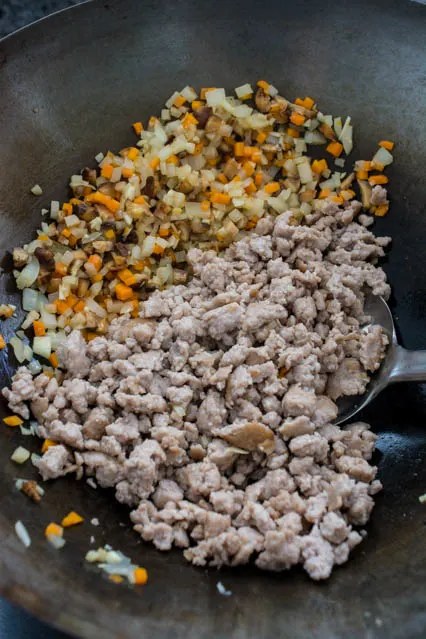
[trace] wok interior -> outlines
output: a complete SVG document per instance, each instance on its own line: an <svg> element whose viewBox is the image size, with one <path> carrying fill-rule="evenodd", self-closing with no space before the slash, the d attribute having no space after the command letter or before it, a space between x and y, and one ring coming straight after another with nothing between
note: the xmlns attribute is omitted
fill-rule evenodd
<svg viewBox="0 0 426 639"><path fill-rule="evenodd" d="M52 199L65 200L68 177L90 163L99 150L119 149L135 140L129 124L157 113L172 91L185 85L232 87L262 78L272 81L286 97L313 95L325 113L354 117L356 158L370 158L380 138L396 140L395 162L390 171L391 213L376 223L376 233L394 236L393 247L385 268L394 291L392 306L405 347L424 348L425 237L424 132L421 115L425 99L420 77L425 65L422 44L424 7L396 2L305 2L277 5L270 0L262 3L218 2L207 6L191 1L147 3L125 0L110 4L95 1L58 15L4 41L0 46L0 129L2 169L0 200L2 254L31 238L40 222L39 209ZM424 636L425 512L417 497L425 490L425 394L422 385L399 385L386 390L361 415L380 435L375 458L385 490L377 499L366 540L355 552L352 559L325 584L310 583L301 571L271 575L250 567L234 570L201 570L188 565L177 550L164 555L141 542L128 523L127 509L117 504L110 493L67 478L48 485L42 505L33 504L13 489L16 477L36 475L28 468L18 468L8 459L21 438L13 429L2 430L0 498L0 530L2 534L0 585L5 595L70 632L89 637L137 637L143 632L154 637L268 637L279 632L279 636L356 637L371 631L394 637ZM110 543L149 570L150 583L142 592L115 586L82 563L92 534L97 546ZM81 513L88 523L70 532L65 550L56 553L45 541L42 533L48 521L56 521L72 508ZM15 520L23 520L33 540L27 552L12 533ZM9 273L1 276L2 300L20 305ZM8 383L11 369L4 351L0 356L2 385ZM216 592L219 579L234 594L226 599ZM20 316L2 329L7 340L19 324ZM41 199L28 194L35 182L43 186ZM88 522L98 516L102 526L94 528ZM39 443L25 440L25 445L37 451Z"/></svg>

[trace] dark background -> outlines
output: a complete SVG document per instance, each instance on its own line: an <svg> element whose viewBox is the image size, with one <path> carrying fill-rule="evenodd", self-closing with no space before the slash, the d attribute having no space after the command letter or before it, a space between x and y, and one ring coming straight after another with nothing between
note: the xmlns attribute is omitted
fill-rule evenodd
<svg viewBox="0 0 426 639"><path fill-rule="evenodd" d="M0 0L0 38L1 38L18 29L53 12L78 4L81 0L46 0L42 1L30 0ZM50 629L25 612L0 599L0 639L68 639L67 635Z"/></svg>

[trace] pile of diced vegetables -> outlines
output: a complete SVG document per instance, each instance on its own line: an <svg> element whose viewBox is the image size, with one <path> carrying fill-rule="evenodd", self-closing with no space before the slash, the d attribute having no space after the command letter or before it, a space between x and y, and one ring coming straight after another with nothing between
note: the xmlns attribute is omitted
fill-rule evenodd
<svg viewBox="0 0 426 639"><path fill-rule="evenodd" d="M105 333L111 320L120 315L138 316L140 302L152 290L187 281L186 254L191 247L221 250L252 229L264 215L293 211L294 224L303 224L303 218L321 208L330 200L342 205L356 197L355 188L359 189L365 211L381 217L387 213L389 205L371 206L370 199L372 186L388 183L382 169L392 162L392 142L382 141L372 161L356 161L352 171L346 173L344 156L350 154L353 148L351 119L342 120L322 113L310 97L298 98L292 103L280 96L277 89L266 81L259 81L254 89L248 84L234 89L237 97L227 96L223 88L204 88L198 93L189 86L169 97L159 119L151 116L145 129L140 121L132 125L139 139L135 146L96 156L97 165L71 177L72 198L61 204L54 200L42 213L51 219L42 223L36 239L13 253L17 287L23 291L23 307L27 314L21 330L30 330L30 344L22 331L10 340L19 362L29 360L35 374L41 369L38 360L32 360L33 353L49 360L53 367L57 366L56 347L70 329L81 329L88 340ZM324 157L313 160L308 153L311 146L324 147ZM37 184L31 191L41 196L42 189Z"/></svg>

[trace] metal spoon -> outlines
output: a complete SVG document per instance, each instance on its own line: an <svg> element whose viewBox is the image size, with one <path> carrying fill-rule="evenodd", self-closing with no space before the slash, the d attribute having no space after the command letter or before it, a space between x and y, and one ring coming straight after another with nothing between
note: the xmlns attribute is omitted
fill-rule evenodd
<svg viewBox="0 0 426 639"><path fill-rule="evenodd" d="M392 314L386 302L382 297L374 296L369 296L366 301L365 308L365 314L371 317L371 324L378 324L382 326L389 339L389 343L385 357L379 370L372 376L366 391L363 396L351 396L339 398L337 402L339 413L334 423L339 424L352 417L368 404L386 387L392 383L406 381L426 381L426 351L409 351L398 344Z"/></svg>

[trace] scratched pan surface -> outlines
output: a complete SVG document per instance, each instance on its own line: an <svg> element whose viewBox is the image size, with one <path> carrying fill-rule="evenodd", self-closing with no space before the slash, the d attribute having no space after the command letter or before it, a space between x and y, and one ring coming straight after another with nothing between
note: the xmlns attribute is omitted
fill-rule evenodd
<svg viewBox="0 0 426 639"><path fill-rule="evenodd" d="M264 77L274 82L285 96L314 95L325 112L353 116L359 158L370 158L380 138L396 139L396 165L390 169L392 214L376 223L377 232L394 236L393 249L385 266L394 290L392 305L405 346L425 349L426 227L424 173L426 144L424 123L426 7L401 0L318 0L298 2L239 0L204 3L195 0L155 1L123 0L119 2L92 2L56 15L19 32L0 43L0 148L1 166L0 201L2 257L15 246L30 239L39 223L39 208L52 199L64 199L68 176L87 164L100 150L120 148L133 140L128 124L157 112L173 90L186 85L232 87ZM378 498L366 539L348 564L336 570L328 583L312 584L301 571L275 575L248 568L231 571L199 570L183 562L180 552L162 554L141 543L127 524L127 511L115 503L109 494L64 479L49 486L41 506L34 505L13 490L14 477L30 473L12 465L8 459L20 436L4 428L0 434L0 585L3 595L57 626L81 637L109 639L144 637L171 639L290 637L295 638L379 637L426 637L426 511L417 498L426 490L425 453L425 389L416 384L389 388L363 415L380 435L376 458L385 490ZM141 593L113 585L82 562L92 533L99 544L108 542L148 568L151 580ZM59 519L72 506L89 520L96 515L102 524L98 529L88 524L69 532L66 548L57 553L44 542L42 531L47 522ZM34 544L26 551L14 536L13 523L19 518L28 526ZM8 273L1 276L2 290L18 305ZM4 351L1 355L1 383L7 383L11 373ZM220 597L215 588L219 579L234 592L231 598ZM38 181L45 189L42 199L29 195L29 188Z"/></svg>

